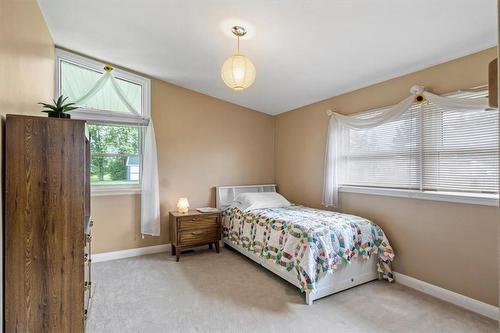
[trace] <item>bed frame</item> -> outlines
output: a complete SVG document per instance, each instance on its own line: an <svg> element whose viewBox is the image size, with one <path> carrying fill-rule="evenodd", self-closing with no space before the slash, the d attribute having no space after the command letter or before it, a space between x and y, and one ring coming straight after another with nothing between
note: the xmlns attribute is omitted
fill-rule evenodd
<svg viewBox="0 0 500 333"><path fill-rule="evenodd" d="M338 270L332 274L328 274L319 281L314 292L309 290L305 292L305 300L306 304L311 305L314 300L336 293L367 282L378 279L378 274L376 265L377 259L375 255L368 259L354 259L349 266L340 265ZM223 186L216 187L216 204L218 209L222 211L229 207L234 198L240 193L255 192L276 192L276 184L267 184L265 185ZM253 260L298 288L301 288L296 277L296 273L287 271L286 269L248 251L228 239L224 238L224 243L249 258Z"/></svg>

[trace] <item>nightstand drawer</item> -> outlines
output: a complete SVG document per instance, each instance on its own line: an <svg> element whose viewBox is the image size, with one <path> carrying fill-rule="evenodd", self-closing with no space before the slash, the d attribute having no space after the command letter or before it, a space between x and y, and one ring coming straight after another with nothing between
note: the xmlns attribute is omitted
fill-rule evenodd
<svg viewBox="0 0 500 333"><path fill-rule="evenodd" d="M209 243L218 240L218 228L213 228L211 229L198 230L188 231L183 231L179 233L179 241L181 246L186 245L198 244L205 243Z"/></svg>
<svg viewBox="0 0 500 333"><path fill-rule="evenodd" d="M218 223L217 218L216 216L212 217L191 217L179 218L179 230L200 229L205 229L203 228L210 229L214 229L218 227Z"/></svg>

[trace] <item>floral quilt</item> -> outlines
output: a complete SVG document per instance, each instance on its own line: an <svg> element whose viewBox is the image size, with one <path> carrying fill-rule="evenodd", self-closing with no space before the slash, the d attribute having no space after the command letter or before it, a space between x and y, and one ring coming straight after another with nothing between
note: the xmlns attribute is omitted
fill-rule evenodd
<svg viewBox="0 0 500 333"><path fill-rule="evenodd" d="M235 207L231 207L223 212L223 236L239 246L264 258L272 261L290 271L295 271L302 290L315 288L317 282L328 273L336 270L339 265L348 265L352 259L357 257L366 259L377 254L377 266L380 278L386 279L391 282L393 278L391 263L394 257L393 251L382 229L374 223L366 219L352 215L298 206L289 207L260 209L244 212Z"/></svg>

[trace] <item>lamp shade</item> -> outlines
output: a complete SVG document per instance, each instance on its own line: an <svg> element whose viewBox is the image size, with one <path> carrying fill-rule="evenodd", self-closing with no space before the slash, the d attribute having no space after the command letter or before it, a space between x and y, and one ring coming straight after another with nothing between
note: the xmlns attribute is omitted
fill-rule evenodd
<svg viewBox="0 0 500 333"><path fill-rule="evenodd" d="M254 83L256 76L256 70L254 64L245 56L241 54L235 54L227 58L222 67L221 71L221 75L224 82L227 86L233 89L238 91L246 89Z"/></svg>
<svg viewBox="0 0 500 333"><path fill-rule="evenodd" d="M189 209L189 203L187 198L183 197L181 198L180 198L178 202L177 207L179 213L188 213Z"/></svg>

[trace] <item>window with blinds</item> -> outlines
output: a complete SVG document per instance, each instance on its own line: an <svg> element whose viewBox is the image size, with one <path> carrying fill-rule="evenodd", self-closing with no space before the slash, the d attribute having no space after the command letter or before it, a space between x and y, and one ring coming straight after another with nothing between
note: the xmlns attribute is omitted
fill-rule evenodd
<svg viewBox="0 0 500 333"><path fill-rule="evenodd" d="M346 165L345 174L340 176L341 185L447 192L487 193L498 194L498 157L498 110L480 110L460 111L441 108L427 102L422 105L414 104L400 119L374 128L359 130L349 129L345 132L348 138L343 161ZM447 96L463 98L487 97L487 90L455 93ZM380 110L362 112L358 117L371 117L377 114Z"/></svg>

